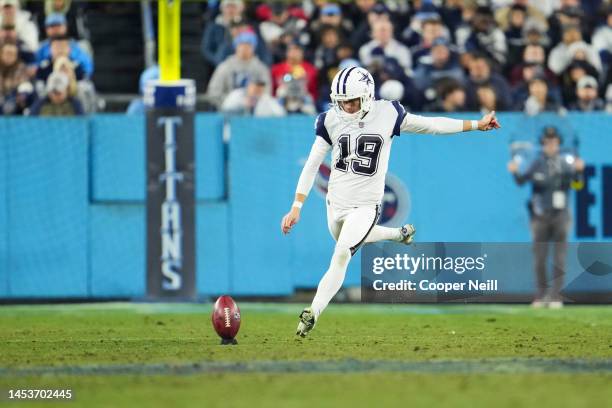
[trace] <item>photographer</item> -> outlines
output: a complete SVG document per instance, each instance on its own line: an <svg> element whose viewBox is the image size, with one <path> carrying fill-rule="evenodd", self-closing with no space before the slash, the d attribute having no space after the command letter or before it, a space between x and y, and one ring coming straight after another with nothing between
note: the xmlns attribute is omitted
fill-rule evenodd
<svg viewBox="0 0 612 408"><path fill-rule="evenodd" d="M561 138L555 127L546 127L539 140L543 150L524 173L519 173L519 167L517 161L513 160L508 163L508 171L513 174L517 184L521 185L528 181L532 183L532 193L528 205L530 216L530 224L533 242L535 276L537 285L537 291L532 306L537 308L547 306L551 308L561 308L563 304L560 294L566 267L567 237L571 223L571 219L568 209L568 193L573 180L580 180L585 166L583 160L572 155L560 155ZM552 288L547 288L546 270L549 242L554 242L553 275Z"/></svg>

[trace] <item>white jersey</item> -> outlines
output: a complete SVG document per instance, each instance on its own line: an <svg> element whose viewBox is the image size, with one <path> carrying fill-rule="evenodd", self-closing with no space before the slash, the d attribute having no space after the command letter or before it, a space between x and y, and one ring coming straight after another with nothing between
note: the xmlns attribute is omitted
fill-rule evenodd
<svg viewBox="0 0 612 408"><path fill-rule="evenodd" d="M328 198L334 205L338 207L375 205L381 202L385 186L385 177L387 172L393 136L399 136L401 123L406 113L403 107L396 101L377 100L373 102L371 109L362 120L345 121L340 118L333 109L319 115L316 125L316 134L332 146L331 174L328 185Z"/></svg>
<svg viewBox="0 0 612 408"><path fill-rule="evenodd" d="M343 121L333 109L320 114L315 122L316 138L297 185L296 193L307 196L311 189L319 167L330 149L332 150L331 173L328 188L328 198L335 207L341 208L366 206L379 204L383 197L392 141L394 137L405 131L416 133L443 134L457 133L464 130L463 120L440 117L425 117L408 113L398 101L377 100L373 102L369 111L361 121Z"/></svg>

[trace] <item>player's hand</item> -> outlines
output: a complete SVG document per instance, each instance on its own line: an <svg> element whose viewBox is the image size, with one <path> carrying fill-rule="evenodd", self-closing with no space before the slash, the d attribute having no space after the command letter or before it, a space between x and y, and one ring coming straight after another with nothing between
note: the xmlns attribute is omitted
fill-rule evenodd
<svg viewBox="0 0 612 408"><path fill-rule="evenodd" d="M575 162L574 163L574 167L576 171L580 172L584 171L585 166L585 162L580 158L576 158Z"/></svg>
<svg viewBox="0 0 612 408"><path fill-rule="evenodd" d="M300 216L300 209L296 207L292 207L290 211L283 217L281 224L281 230L283 234L288 234L293 226L299 222Z"/></svg>
<svg viewBox="0 0 612 408"><path fill-rule="evenodd" d="M517 161L511 160L512 161L508 162L507 168L510 173L515 174L518 172L518 163L515 162Z"/></svg>
<svg viewBox="0 0 612 408"><path fill-rule="evenodd" d="M491 112L483 116L478 122L478 129L482 131L486 131L500 128L501 127L495 115L495 111L491 111Z"/></svg>

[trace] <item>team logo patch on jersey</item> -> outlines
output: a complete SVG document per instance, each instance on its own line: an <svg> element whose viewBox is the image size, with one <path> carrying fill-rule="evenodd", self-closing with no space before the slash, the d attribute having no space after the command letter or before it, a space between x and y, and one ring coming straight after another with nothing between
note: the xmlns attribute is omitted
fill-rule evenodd
<svg viewBox="0 0 612 408"><path fill-rule="evenodd" d="M389 226L397 226L401 225L407 220L411 206L409 192L401 180L396 176L388 172L385 179L385 190L382 201L382 209L378 225ZM327 163L323 163L320 167L314 185L315 189L324 200L328 190L328 184L331 172L331 166Z"/></svg>

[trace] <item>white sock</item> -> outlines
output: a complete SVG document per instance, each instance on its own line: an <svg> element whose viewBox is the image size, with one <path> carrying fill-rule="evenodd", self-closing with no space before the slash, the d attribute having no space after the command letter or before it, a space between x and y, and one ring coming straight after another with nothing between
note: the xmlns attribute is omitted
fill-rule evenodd
<svg viewBox="0 0 612 408"><path fill-rule="evenodd" d="M351 253L349 249L340 249L336 248L332 257L329 268L319 283L316 294L314 298L311 306L316 318L320 315L325 308L341 287L344 280L347 267L351 257Z"/></svg>
<svg viewBox="0 0 612 408"><path fill-rule="evenodd" d="M367 237L364 243L370 243L388 240L391 241L399 241L403 238L400 232L400 228L392 228L375 225Z"/></svg>

